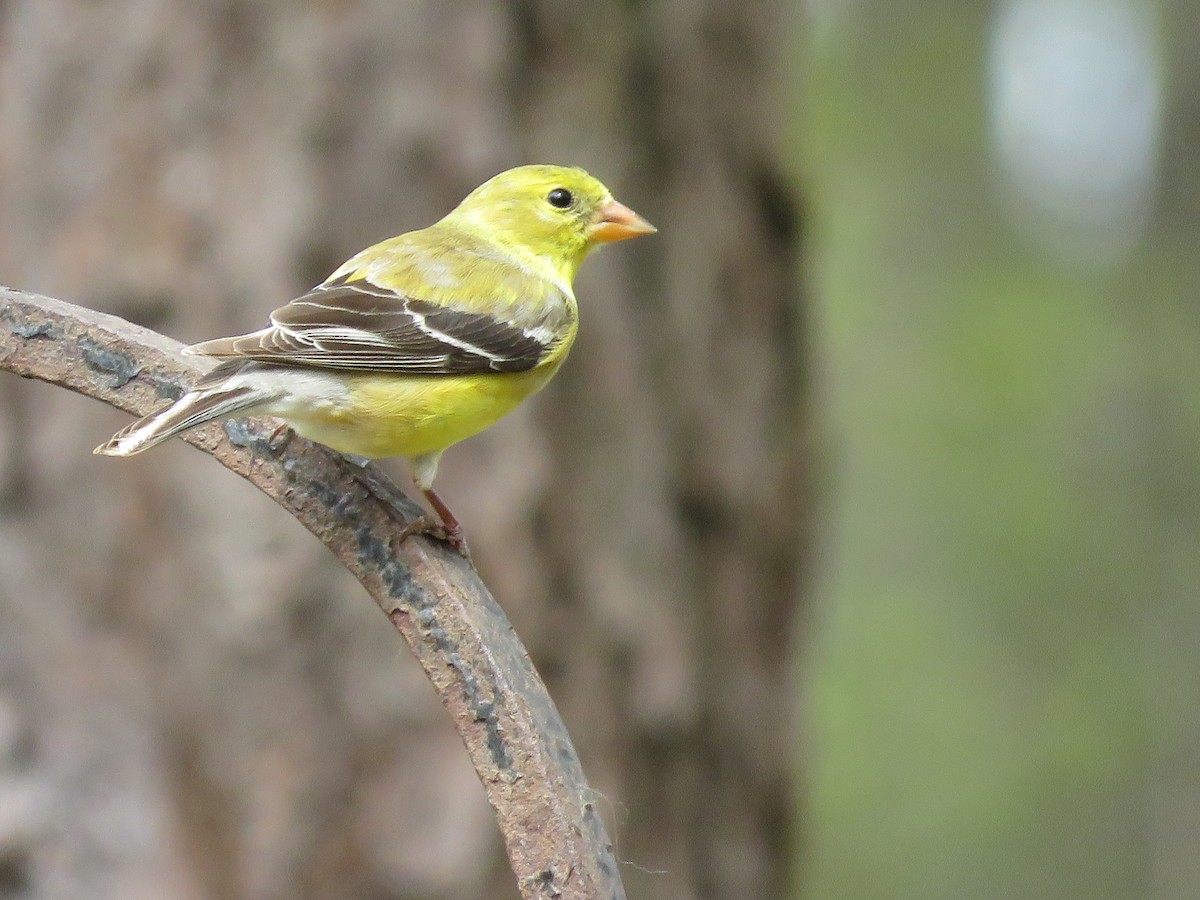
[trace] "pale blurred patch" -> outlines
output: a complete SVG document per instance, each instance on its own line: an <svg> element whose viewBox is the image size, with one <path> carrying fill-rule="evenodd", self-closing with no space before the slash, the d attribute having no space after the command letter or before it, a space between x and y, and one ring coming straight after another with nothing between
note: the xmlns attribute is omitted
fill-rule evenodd
<svg viewBox="0 0 1200 900"><path fill-rule="evenodd" d="M1137 0L1010 0L1000 5L991 30L988 60L990 140L1002 197L1017 227L1057 258L1102 267L1120 261L1143 235L1153 203L1160 146L1163 81L1157 7Z"/></svg>

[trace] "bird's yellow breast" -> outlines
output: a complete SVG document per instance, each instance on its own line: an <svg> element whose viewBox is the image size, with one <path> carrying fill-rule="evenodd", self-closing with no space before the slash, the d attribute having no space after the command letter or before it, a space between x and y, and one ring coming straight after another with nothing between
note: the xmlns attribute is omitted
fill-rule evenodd
<svg viewBox="0 0 1200 900"><path fill-rule="evenodd" d="M438 452L487 428L545 385L567 355L565 345L539 366L524 372L448 376L422 376L363 373L346 377L348 401L302 419L294 415L287 417L297 433L340 451L369 458L399 456L412 457Z"/></svg>

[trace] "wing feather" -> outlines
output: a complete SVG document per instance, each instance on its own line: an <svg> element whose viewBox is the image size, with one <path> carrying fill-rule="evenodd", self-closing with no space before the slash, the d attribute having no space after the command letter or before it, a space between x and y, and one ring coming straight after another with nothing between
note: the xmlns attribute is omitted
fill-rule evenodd
<svg viewBox="0 0 1200 900"><path fill-rule="evenodd" d="M204 342L191 348L192 352L219 357L233 357L313 367L429 375L473 374L489 372L519 372L535 367L557 343L553 332L543 327L524 328L488 314L454 309L402 295L363 279L329 281L271 313L271 326L252 334Z"/></svg>

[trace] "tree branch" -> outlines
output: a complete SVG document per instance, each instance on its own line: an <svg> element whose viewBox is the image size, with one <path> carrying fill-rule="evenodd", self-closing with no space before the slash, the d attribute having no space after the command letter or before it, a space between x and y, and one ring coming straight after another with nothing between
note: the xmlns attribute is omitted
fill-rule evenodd
<svg viewBox="0 0 1200 900"><path fill-rule="evenodd" d="M330 450L296 437L280 448L269 445L269 428L250 420L200 428L183 437L277 501L326 545L366 589L410 646L453 720L495 812L523 898L625 898L625 894L607 836L563 722L510 623L472 567L458 555L424 538L409 539L394 553L390 540L401 518L410 519L421 511L372 466L360 469ZM69 388L134 414L144 415L207 369L205 361L181 355L178 342L117 318L46 297L0 287L0 368Z"/></svg>

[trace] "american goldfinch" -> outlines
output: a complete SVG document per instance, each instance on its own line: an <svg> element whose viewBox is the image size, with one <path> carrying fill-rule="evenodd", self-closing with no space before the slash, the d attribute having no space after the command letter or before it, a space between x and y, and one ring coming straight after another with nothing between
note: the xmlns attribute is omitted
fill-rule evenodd
<svg viewBox="0 0 1200 900"><path fill-rule="evenodd" d="M425 522L423 528L464 547L459 523L432 487L441 455L450 446L486 428L543 387L564 361L577 332L578 310L571 283L584 257L597 245L653 233L657 229L614 198L603 184L579 168L531 164L500 173L473 191L454 210L432 226L383 241L352 257L317 287L271 313L269 326L248 335L205 341L186 351L225 360L179 400L123 429L93 452L127 457L212 420L256 414L279 416L299 434L341 452L365 458L408 457L414 482L441 517L441 527Z"/></svg>

